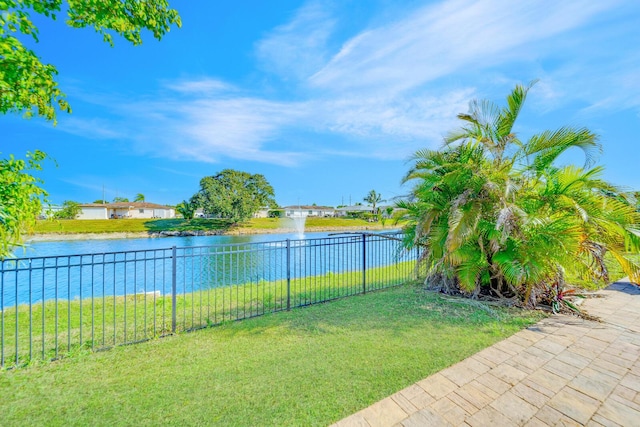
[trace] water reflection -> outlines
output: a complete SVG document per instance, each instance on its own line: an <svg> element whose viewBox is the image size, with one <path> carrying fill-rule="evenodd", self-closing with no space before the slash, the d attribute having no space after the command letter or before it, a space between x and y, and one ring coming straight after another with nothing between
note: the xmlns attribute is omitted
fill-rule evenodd
<svg viewBox="0 0 640 427"><path fill-rule="evenodd" d="M233 244L267 242L274 242L289 239L300 239L297 233L281 233L275 234L239 235L227 236L195 236L148 238L120 239L73 240L59 241L38 241L30 242L23 248L16 248L13 255L17 258L99 253L169 248L173 246L181 247L208 246L222 244ZM309 239L326 237L330 233L306 233L304 237Z"/></svg>
<svg viewBox="0 0 640 427"><path fill-rule="evenodd" d="M362 235L354 235L328 238L328 233L311 233L303 240L293 240L294 234L283 234L231 236L199 236L143 239L37 242L22 251L28 258L17 261L7 260L0 263L3 271L0 275L0 306L5 307L26 303L31 304L48 300L65 300L139 294L167 295L172 293L172 286L176 286L175 293L184 294L222 287L312 277L349 271L353 272L396 263L401 259L397 257L398 241L371 236L364 243Z"/></svg>

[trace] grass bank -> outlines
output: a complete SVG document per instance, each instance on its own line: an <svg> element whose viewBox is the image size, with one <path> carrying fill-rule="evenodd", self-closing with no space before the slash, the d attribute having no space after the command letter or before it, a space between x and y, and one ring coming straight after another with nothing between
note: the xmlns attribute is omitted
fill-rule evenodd
<svg viewBox="0 0 640 427"><path fill-rule="evenodd" d="M132 346L119 347L109 352L92 353L48 364L0 373L0 387L4 392L0 407L4 426L21 425L156 425L327 425L460 360L514 333L539 319L538 313L487 307L426 292L414 286L402 286L387 290L229 324Z"/></svg>
<svg viewBox="0 0 640 427"><path fill-rule="evenodd" d="M221 219L195 219L188 221L181 219L127 219L105 220L38 220L32 234L78 234L101 233L150 233L164 231L209 231L216 230L222 233L236 233L240 232L247 233L265 231L293 229L292 221L287 219L265 218L255 218L238 225L233 225L229 221ZM305 224L308 231L346 228L383 228L382 223L371 223L360 219L338 218L322 218L310 217ZM386 221L387 228L394 227L392 221Z"/></svg>

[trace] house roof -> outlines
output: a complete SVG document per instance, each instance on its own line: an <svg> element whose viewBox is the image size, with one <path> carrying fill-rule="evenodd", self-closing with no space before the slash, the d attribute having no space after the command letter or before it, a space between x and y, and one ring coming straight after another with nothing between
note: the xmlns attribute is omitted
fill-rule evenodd
<svg viewBox="0 0 640 427"><path fill-rule="evenodd" d="M346 206L336 209L339 211L353 212L362 211L371 211L373 210L372 206L360 205L355 205L351 206Z"/></svg>
<svg viewBox="0 0 640 427"><path fill-rule="evenodd" d="M147 208L152 209L170 209L170 207L163 205L146 202L119 202L115 203L99 204L93 203L85 204L81 204L80 207L96 208L99 207L110 209L126 209L130 208L137 209Z"/></svg>
<svg viewBox="0 0 640 427"><path fill-rule="evenodd" d="M99 204L93 203L89 203L87 204L80 204L79 206L82 208L105 208L109 205L105 204Z"/></svg>
<svg viewBox="0 0 640 427"><path fill-rule="evenodd" d="M325 206L317 206L299 205L301 206L296 205L294 206L287 206L282 208L282 209L291 210L334 210L334 208L333 207Z"/></svg>

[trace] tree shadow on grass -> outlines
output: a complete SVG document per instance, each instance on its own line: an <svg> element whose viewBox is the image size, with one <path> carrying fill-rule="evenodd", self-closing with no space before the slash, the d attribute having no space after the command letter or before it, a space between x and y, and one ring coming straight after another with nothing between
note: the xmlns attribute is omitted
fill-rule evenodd
<svg viewBox="0 0 640 427"><path fill-rule="evenodd" d="M173 219L158 219L146 221L144 224L149 232L172 231L207 231L218 230L222 232L229 230L233 225L233 221L226 219L195 218L191 220L187 220L179 218Z"/></svg>

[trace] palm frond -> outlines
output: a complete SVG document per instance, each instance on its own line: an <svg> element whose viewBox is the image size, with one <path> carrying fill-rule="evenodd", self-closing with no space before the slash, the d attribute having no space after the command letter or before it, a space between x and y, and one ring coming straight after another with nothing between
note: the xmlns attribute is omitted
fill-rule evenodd
<svg viewBox="0 0 640 427"><path fill-rule="evenodd" d="M519 152L518 157L523 157L532 158L531 169L539 173L545 170L562 154L569 149L575 147L579 148L585 153L585 168L592 166L595 161L597 155L601 153L601 146L598 142L598 136L585 128L580 128L562 127L554 131L545 131L532 137L523 145L523 149Z"/></svg>
<svg viewBox="0 0 640 427"><path fill-rule="evenodd" d="M516 120L526 99L527 94L530 89L537 81L533 81L527 86L517 85L507 97L507 106L503 107L496 121L496 135L499 139L503 140L512 134L512 130Z"/></svg>
<svg viewBox="0 0 640 427"><path fill-rule="evenodd" d="M622 268L625 274L627 274L631 282L637 284L635 285L640 285L640 264L634 261L624 254L615 250L610 250L611 253L615 258Z"/></svg>

